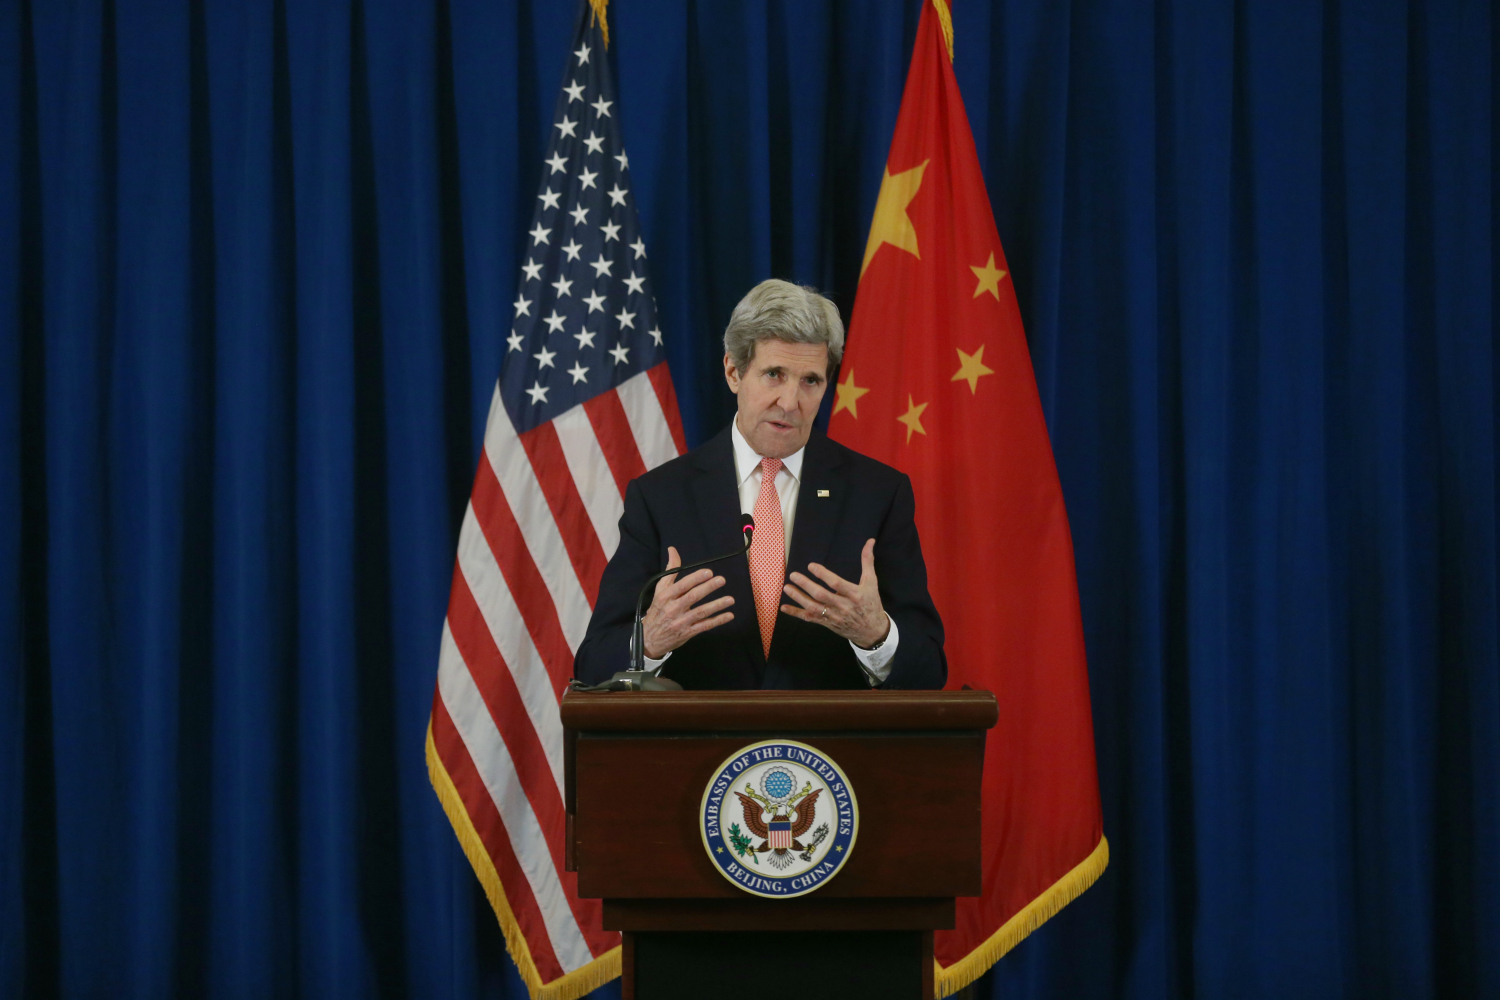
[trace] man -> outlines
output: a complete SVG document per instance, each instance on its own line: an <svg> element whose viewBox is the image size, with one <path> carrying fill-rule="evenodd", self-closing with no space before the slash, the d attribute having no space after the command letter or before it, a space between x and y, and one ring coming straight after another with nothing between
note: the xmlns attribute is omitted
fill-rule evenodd
<svg viewBox="0 0 1500 1000"><path fill-rule="evenodd" d="M690 689L941 688L946 678L942 624L930 597L915 523L913 490L906 475L810 431L824 393L842 354L844 334L836 306L815 291L773 278L753 288L735 308L724 336L726 381L738 400L736 420L712 441L637 478L627 487L618 548L606 567L589 629L575 656L575 676L594 684L627 667L635 606L640 587L658 570L697 561L742 546L741 514L752 513L756 524L749 558L735 557L705 569L659 581L643 623L646 666Z"/></svg>

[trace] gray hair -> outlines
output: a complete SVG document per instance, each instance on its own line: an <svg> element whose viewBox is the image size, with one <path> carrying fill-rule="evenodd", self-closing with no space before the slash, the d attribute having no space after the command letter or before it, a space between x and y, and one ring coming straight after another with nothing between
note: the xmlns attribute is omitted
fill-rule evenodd
<svg viewBox="0 0 1500 1000"><path fill-rule="evenodd" d="M777 279L767 279L750 290L734 308L723 338L725 351L738 372L744 373L753 359L757 342L772 339L790 343L825 344L828 350L827 374L830 378L841 359L844 343L844 328L836 305L813 288Z"/></svg>

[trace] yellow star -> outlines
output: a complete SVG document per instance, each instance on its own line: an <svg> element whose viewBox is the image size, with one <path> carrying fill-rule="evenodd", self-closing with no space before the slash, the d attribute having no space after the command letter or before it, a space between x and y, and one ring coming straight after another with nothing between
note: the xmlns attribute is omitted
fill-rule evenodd
<svg viewBox="0 0 1500 1000"><path fill-rule="evenodd" d="M722 854L724 850L722 846L716 848L717 852Z"/></svg>
<svg viewBox="0 0 1500 1000"><path fill-rule="evenodd" d="M960 369L951 377L950 381L968 380L972 394L977 394L977 381L984 375L993 374L994 370L984 365L982 360L985 347L982 343L972 355L964 353L961 349L956 349L960 360Z"/></svg>
<svg viewBox="0 0 1500 1000"><path fill-rule="evenodd" d="M833 412L834 416L846 408L856 420L857 418L857 402L862 396L871 390L866 387L858 387L854 381L854 371L852 366L845 381L836 386L837 398Z"/></svg>
<svg viewBox="0 0 1500 1000"><path fill-rule="evenodd" d="M1008 273L1004 270L995 268L995 255L991 251L987 262L983 267L971 266L971 270L978 279L978 284L972 296L976 298L986 291L990 293L999 301L998 286L1000 281Z"/></svg>
<svg viewBox="0 0 1500 1000"><path fill-rule="evenodd" d="M928 161L924 160L922 164L892 176L887 168L884 173L861 269L861 277L881 245L887 243L906 251L920 259L916 232L906 210L920 188L923 174Z"/></svg>
<svg viewBox="0 0 1500 1000"><path fill-rule="evenodd" d="M844 849L842 845L835 845L835 849L841 853Z"/></svg>
<svg viewBox="0 0 1500 1000"><path fill-rule="evenodd" d="M920 421L921 416L929 404L915 404L909 393L908 402L908 409L907 413L895 419L907 426L907 442L909 442L914 431L925 436L926 432Z"/></svg>

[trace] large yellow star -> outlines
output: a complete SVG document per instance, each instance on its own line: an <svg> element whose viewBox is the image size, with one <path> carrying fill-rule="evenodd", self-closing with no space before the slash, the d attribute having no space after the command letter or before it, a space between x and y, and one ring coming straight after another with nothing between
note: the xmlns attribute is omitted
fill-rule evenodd
<svg viewBox="0 0 1500 1000"><path fill-rule="evenodd" d="M912 432L926 434L925 428L922 426L920 418L929 404L915 404L909 393L907 414L895 418L907 427L907 442L910 443Z"/></svg>
<svg viewBox="0 0 1500 1000"><path fill-rule="evenodd" d="M845 381L836 385L837 397L833 413L835 415L843 410L848 410L855 419L857 419L857 402L862 396L871 390L866 387L858 387L854 380L854 371L851 366Z"/></svg>
<svg viewBox="0 0 1500 1000"><path fill-rule="evenodd" d="M985 345L981 344L973 354L967 354L960 349L956 349L960 360L960 369L951 377L950 381L968 380L972 394L977 394L977 381L984 375L993 374L994 370L984 365L982 358L984 353Z"/></svg>
<svg viewBox="0 0 1500 1000"><path fill-rule="evenodd" d="M892 176L887 168L884 173L861 269L861 277L881 245L887 243L906 251L919 258L917 235L906 210L920 188L924 171L928 161L924 160L920 165Z"/></svg>
<svg viewBox="0 0 1500 1000"><path fill-rule="evenodd" d="M987 263L982 267L970 265L971 270L979 280L973 295L974 299L986 292L990 293L999 301L998 287L1000 280L1004 278L1007 272L995 267L995 256L991 251Z"/></svg>

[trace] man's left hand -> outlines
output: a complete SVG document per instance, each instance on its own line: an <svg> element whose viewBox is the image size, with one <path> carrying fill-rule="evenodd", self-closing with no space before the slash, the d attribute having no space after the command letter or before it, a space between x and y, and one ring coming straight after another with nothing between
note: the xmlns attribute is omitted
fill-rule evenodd
<svg viewBox="0 0 1500 1000"><path fill-rule="evenodd" d="M867 540L862 552L860 581L856 584L846 580L819 564L810 563L808 568L822 584L799 572L792 572L784 592L801 607L781 604L782 612L809 622L822 625L866 650L883 640L889 632L890 621L883 609L874 568L874 538Z"/></svg>

